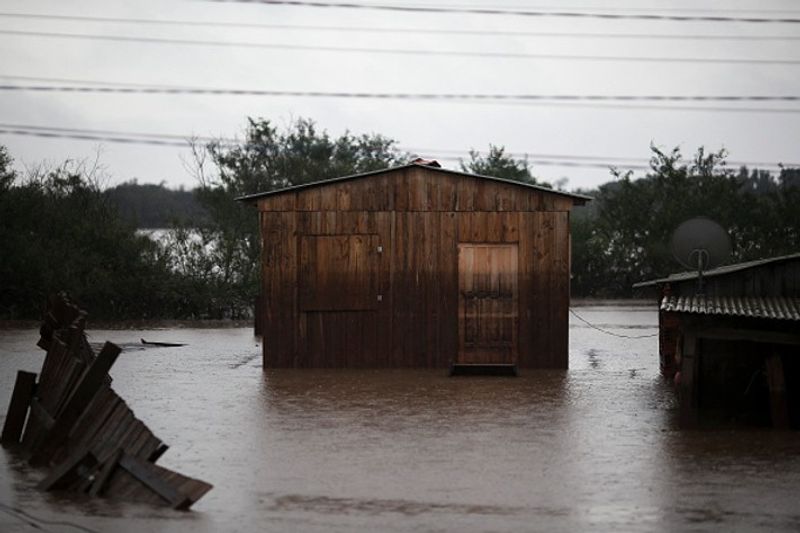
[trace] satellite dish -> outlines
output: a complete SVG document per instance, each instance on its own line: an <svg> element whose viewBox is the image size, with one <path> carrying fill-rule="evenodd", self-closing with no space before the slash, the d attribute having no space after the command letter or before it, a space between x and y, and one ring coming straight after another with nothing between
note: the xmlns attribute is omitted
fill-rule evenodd
<svg viewBox="0 0 800 533"><path fill-rule="evenodd" d="M731 252L730 238L725 230L717 223L709 218L697 217L684 222L672 233L671 248L674 257L682 265L687 268L698 271L698 294L702 294L703 282L703 271L719 266L727 260Z"/></svg>

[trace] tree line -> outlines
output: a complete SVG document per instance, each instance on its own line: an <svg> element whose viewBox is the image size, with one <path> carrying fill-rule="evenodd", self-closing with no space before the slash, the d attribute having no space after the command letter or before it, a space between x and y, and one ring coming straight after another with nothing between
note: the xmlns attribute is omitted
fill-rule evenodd
<svg viewBox="0 0 800 533"><path fill-rule="evenodd" d="M168 188L163 180L160 184L140 184L134 179L103 191L104 196L117 208L123 218L138 228L153 229L169 228L176 223L193 223L199 225L207 224L207 214L202 205L198 200L194 190L187 190L182 187L178 189Z"/></svg>
<svg viewBox="0 0 800 533"><path fill-rule="evenodd" d="M259 289L260 242L256 210L235 200L238 196L404 164L411 158L393 140L378 134L332 136L304 118L281 130L265 119L249 119L242 144L215 142L192 145L197 188L187 191L130 182L105 190L97 166L71 161L55 167L38 167L21 175L13 170L11 155L0 145L0 249L0 319L40 318L41 304L49 293L65 289L97 318L248 318ZM758 170L727 168L725 151L707 152L703 147L687 160L677 148L667 152L653 146L649 171L643 176L612 168L612 180L596 189L575 191L595 197L594 201L572 212L572 295L578 297L631 297L634 282L666 275L680 268L669 252L670 234L681 221L700 214L715 219L727 229L734 246L732 261L747 260L800 251L800 169L782 169L778 175ZM485 156L473 151L459 164L462 171L554 187L536 178L528 160L510 157L501 146L492 146ZM159 227L170 226L169 236L158 243L136 232L137 227Z"/></svg>

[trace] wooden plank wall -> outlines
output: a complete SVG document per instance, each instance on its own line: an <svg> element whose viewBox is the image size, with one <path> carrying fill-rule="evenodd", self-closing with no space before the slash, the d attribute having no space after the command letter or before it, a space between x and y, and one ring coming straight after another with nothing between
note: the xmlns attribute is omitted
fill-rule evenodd
<svg viewBox="0 0 800 533"><path fill-rule="evenodd" d="M453 176L419 167L366 178L327 185L261 199L259 203L262 238L262 313L264 367L446 367L455 359L458 347L458 295L457 246L459 242L520 243L520 298L519 367L567 368L569 284L569 210L574 203L571 198L547 192L473 178ZM377 290L383 297L375 311L300 312L298 306L298 243L302 235L374 234L383 249L377 263Z"/></svg>
<svg viewBox="0 0 800 533"><path fill-rule="evenodd" d="M555 192L523 187L513 184L466 176L454 175L421 167L401 169L363 178L332 183L262 198L258 202L258 210L286 212L299 211L319 212L342 211L444 211L488 211L492 212L515 211L569 211L575 202L574 198Z"/></svg>

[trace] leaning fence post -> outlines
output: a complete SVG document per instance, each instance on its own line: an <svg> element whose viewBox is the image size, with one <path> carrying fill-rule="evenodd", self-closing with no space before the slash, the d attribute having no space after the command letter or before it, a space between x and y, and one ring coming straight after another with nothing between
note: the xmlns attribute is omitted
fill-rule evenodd
<svg viewBox="0 0 800 533"><path fill-rule="evenodd" d="M18 371L7 415L0 438L0 443L7 445L19 444L23 429L30 405L34 395L35 387L36 374L24 371Z"/></svg>

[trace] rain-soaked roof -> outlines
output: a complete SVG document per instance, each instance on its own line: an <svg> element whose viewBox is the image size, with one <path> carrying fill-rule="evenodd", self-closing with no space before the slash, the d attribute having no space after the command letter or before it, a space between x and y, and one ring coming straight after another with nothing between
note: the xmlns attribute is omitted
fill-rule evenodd
<svg viewBox="0 0 800 533"><path fill-rule="evenodd" d="M777 262L795 259L800 259L800 253L788 254L790 255L779 256L762 259L723 266L702 272L704 277L711 277L723 275ZM664 278L644 281L634 284L632 288L638 288L674 282L686 281L696 279L698 275L697 271L689 271L672 274Z"/></svg>
<svg viewBox="0 0 800 533"><path fill-rule="evenodd" d="M357 179L400 170L422 166L432 171L450 175L481 179L513 185L521 188L537 190L548 193L572 198L577 204L582 204L593 199L592 197L576 193L571 193L534 184L508 179L469 173L449 169L441 168L436 160L428 160L418 159L408 164L325 180L286 187L281 189L246 195L236 198L237 201L243 201L247 202L257 200L261 198L321 186Z"/></svg>
<svg viewBox="0 0 800 533"><path fill-rule="evenodd" d="M662 299L660 309L664 311L711 315L721 315L754 318L762 318L800 321L800 298L771 297L715 296L695 295L697 296L667 296Z"/></svg>

